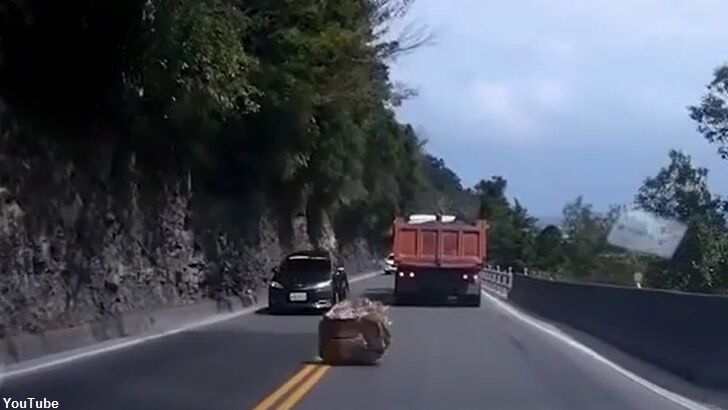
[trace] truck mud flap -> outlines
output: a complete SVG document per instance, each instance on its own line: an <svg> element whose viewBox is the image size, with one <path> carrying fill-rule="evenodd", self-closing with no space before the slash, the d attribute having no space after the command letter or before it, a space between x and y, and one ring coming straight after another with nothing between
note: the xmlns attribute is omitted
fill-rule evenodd
<svg viewBox="0 0 728 410"><path fill-rule="evenodd" d="M461 297L461 304L465 306L474 307L480 307L481 305L481 296L482 295L479 294L475 295L466 295Z"/></svg>
<svg viewBox="0 0 728 410"><path fill-rule="evenodd" d="M480 295L444 295L422 294L394 294L394 301L396 305L405 306L469 306L478 307L481 303Z"/></svg>
<svg viewBox="0 0 728 410"><path fill-rule="evenodd" d="M394 293L394 301L396 305L405 306L409 306L428 305L435 304L443 302L443 299L432 295L417 293Z"/></svg>
<svg viewBox="0 0 728 410"><path fill-rule="evenodd" d="M412 305L416 303L417 301L415 296L414 295L404 294L399 294L395 293L394 296L394 304L396 305L403 306Z"/></svg>

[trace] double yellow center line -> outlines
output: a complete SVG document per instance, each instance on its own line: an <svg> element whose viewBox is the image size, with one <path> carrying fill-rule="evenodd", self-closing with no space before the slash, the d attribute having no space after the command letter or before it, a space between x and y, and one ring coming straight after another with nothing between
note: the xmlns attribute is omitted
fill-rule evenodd
<svg viewBox="0 0 728 410"><path fill-rule="evenodd" d="M321 380L330 367L326 365L307 364L290 378L290 379L253 408L252 410L289 410L301 400L307 392L313 388L317 382Z"/></svg>

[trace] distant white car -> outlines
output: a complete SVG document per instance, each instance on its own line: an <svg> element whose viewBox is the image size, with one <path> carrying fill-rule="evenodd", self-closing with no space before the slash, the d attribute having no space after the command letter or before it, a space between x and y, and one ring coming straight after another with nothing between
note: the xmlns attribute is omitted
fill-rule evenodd
<svg viewBox="0 0 728 410"><path fill-rule="evenodd" d="M385 269L384 273L387 275L395 273L397 269L395 265L394 258L394 256L391 252L385 259Z"/></svg>

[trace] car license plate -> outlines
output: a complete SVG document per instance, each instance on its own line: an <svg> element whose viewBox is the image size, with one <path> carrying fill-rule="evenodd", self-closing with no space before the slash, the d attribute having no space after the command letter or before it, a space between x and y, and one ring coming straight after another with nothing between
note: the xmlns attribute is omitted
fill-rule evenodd
<svg viewBox="0 0 728 410"><path fill-rule="evenodd" d="M307 300L307 294L304 292L293 292L289 294L289 297L290 301L295 302L302 302Z"/></svg>

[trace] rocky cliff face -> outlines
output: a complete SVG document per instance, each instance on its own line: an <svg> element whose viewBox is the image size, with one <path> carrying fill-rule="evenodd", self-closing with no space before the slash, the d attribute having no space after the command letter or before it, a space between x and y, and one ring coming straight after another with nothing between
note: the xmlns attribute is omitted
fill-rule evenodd
<svg viewBox="0 0 728 410"><path fill-rule="evenodd" d="M115 146L103 142L76 152L34 136L32 140L0 119L0 337L21 332L34 332L91 321L129 311L192 303L202 298L257 292L262 280L285 253L295 248L311 246L281 238L280 219L271 214L264 198L254 195L247 199L234 201L207 197L195 192L193 179L186 173L156 175L140 172L133 154L119 155ZM367 245L363 242L345 246L342 253L346 265L355 273L373 260ZM316 245L335 248L337 243L327 218ZM305 219L290 221L290 231L306 230ZM311 232L294 235L297 242Z"/></svg>

